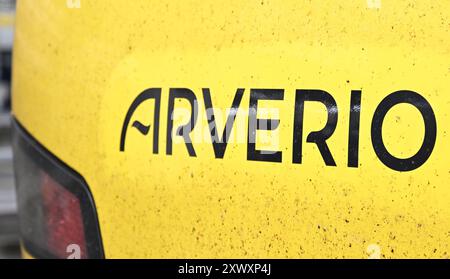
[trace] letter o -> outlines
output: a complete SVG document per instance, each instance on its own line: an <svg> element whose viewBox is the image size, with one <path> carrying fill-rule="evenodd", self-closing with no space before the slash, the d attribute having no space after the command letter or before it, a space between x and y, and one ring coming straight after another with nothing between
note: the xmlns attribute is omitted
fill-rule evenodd
<svg viewBox="0 0 450 279"><path fill-rule="evenodd" d="M371 137L374 150L381 162L390 168L399 171L411 171L418 168L426 162L432 153L436 141L437 127L436 120L434 112L431 106L425 98L416 92L404 90L395 92L387 96L378 106L373 117L371 129ZM394 157L385 147L382 136L382 127L384 119L387 113L391 108L400 103L407 103L412 105L419 110L423 118L425 126L425 136L421 147L415 155L409 158L403 159Z"/></svg>

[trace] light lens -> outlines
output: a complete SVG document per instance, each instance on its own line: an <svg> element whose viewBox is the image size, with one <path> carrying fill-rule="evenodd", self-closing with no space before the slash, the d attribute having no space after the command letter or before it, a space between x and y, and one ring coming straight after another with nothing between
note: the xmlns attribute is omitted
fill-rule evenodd
<svg viewBox="0 0 450 279"><path fill-rule="evenodd" d="M81 208L79 199L74 195L63 187L46 173L42 172L41 175L41 182L44 210L46 221L48 247L51 252L61 258L67 257L67 247L74 244L80 248L80 257L84 257L87 255Z"/></svg>
<svg viewBox="0 0 450 279"><path fill-rule="evenodd" d="M83 178L48 151L28 134L25 130L17 121L13 121L13 145L20 228L22 240L25 249L33 256L37 258L103 258L103 251L94 201L87 185Z"/></svg>

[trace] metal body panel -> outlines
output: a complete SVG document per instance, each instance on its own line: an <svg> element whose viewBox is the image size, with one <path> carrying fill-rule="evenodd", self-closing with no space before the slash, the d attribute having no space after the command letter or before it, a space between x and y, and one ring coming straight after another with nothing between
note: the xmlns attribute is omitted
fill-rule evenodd
<svg viewBox="0 0 450 279"><path fill-rule="evenodd" d="M374 6L373 1L182 1L114 0L81 1L79 8L71 6L64 0L21 0L17 7L13 78L13 114L39 142L83 176L89 185L96 203L106 257L191 258L227 257L285 258L448 257L450 252L450 169L448 164L450 57L449 31L450 5L447 1L382 1L382 6ZM430 157L418 168L405 172L396 171L383 164L375 153L371 137L371 125L376 108L385 97L399 89L419 92L432 106L437 124L436 141ZM332 94L339 112L336 130L327 142L337 166L326 166L317 145L306 142L307 133L323 129L327 119L325 106L309 101L304 107L303 164L293 164L293 136L296 89L320 89ZM284 89L283 100L260 101L260 107L278 109L279 128L268 134L270 148L282 152L282 163L247 160L248 111L251 88ZM166 138L169 88L189 88L195 93L199 107L199 117L193 132L207 136L193 142L197 157L190 156L183 142L175 141L171 155L166 154ZM383 125L383 135L387 149L400 158L409 158L419 149L423 140L425 127L421 114L412 105L400 104L388 112ZM146 137L131 127L128 131L125 150L121 153L119 145L123 122L133 100L147 88L162 88L158 155L152 152L152 129ZM229 109L238 87L245 89L234 127L243 137L230 141L222 159L216 159L207 128L202 88L209 88L214 108ZM358 167L347 167L351 90L361 90L361 104ZM140 105L131 118L153 126L153 102ZM224 128L225 113L217 122L219 132ZM174 106L190 109L188 103L182 100Z"/></svg>

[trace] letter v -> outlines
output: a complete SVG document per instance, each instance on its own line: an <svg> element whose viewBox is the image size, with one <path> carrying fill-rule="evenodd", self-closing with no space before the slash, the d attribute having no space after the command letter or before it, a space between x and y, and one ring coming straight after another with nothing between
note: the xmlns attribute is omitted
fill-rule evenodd
<svg viewBox="0 0 450 279"><path fill-rule="evenodd" d="M214 112L209 88L202 88L203 94L206 111L209 127L210 133L215 154L215 158L223 158L231 132L238 110L241 101L244 93L244 88L237 89L230 111L228 115L224 130L222 135L222 139L220 139L217 130Z"/></svg>

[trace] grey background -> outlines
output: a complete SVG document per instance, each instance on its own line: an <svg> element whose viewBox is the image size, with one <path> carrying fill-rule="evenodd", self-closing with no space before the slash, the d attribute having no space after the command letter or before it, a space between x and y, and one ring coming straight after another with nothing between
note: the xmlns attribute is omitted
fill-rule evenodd
<svg viewBox="0 0 450 279"><path fill-rule="evenodd" d="M20 257L19 239L17 213L12 158L12 154L10 138L10 106L7 101L10 95L11 52L13 41L13 26L1 26L0 29L0 120L0 259L9 258L16 258ZM0 0L0 16L4 15L9 16L14 15L15 9L15 0Z"/></svg>

